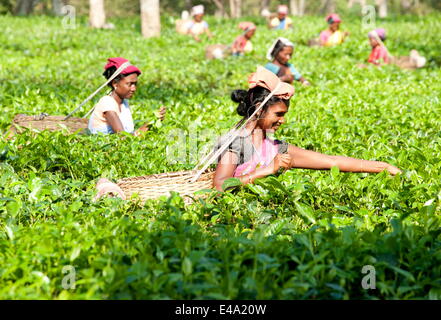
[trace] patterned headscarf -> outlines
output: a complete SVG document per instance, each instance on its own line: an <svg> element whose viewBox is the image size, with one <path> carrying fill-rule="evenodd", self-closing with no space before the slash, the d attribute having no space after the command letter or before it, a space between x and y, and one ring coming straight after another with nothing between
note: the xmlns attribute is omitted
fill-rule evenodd
<svg viewBox="0 0 441 320"><path fill-rule="evenodd" d="M279 51L275 52L273 52L275 48L279 41L282 42L283 46L284 47L288 46L294 48L294 44L288 39L283 37L280 37L276 39L268 50L267 53L266 58L271 61L272 60L276 57Z"/></svg>
<svg viewBox="0 0 441 320"><path fill-rule="evenodd" d="M265 88L274 93L273 95L286 100L290 99L294 93L294 87L291 85L280 80L275 74L263 67L258 66L256 72L250 75L248 80L249 86L249 90L257 86Z"/></svg>

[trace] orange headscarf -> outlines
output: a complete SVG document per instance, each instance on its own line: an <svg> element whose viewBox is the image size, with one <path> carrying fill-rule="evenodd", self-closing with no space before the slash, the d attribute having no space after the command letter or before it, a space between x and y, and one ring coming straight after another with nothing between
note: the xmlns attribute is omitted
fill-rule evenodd
<svg viewBox="0 0 441 320"><path fill-rule="evenodd" d="M256 72L251 74L248 79L249 85L249 89L259 86L267 89L272 92L274 91L273 95L286 100L290 99L294 93L294 87L291 85L280 80L275 74L263 67L258 66Z"/></svg>

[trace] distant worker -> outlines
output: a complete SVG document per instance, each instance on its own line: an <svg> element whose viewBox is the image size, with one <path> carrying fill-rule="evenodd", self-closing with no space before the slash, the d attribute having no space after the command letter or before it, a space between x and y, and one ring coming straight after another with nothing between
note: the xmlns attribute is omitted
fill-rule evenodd
<svg viewBox="0 0 441 320"><path fill-rule="evenodd" d="M277 16L271 19L269 25L271 29L278 30L284 30L288 29L292 27L292 20L287 16L288 14L288 6L286 5L279 5L278 7Z"/></svg>
<svg viewBox="0 0 441 320"><path fill-rule="evenodd" d="M329 26L328 28L320 33L319 41L321 46L328 47L338 45L343 43L345 39L349 34L347 31L343 32L340 29L340 25L342 21L338 14L333 13L327 16L326 20Z"/></svg>
<svg viewBox="0 0 441 320"><path fill-rule="evenodd" d="M239 24L239 28L243 30L243 33L237 37L233 43L232 48L232 54L236 56L240 56L245 54L251 52L253 48L252 44L250 40L254 35L256 30L256 26L254 23L250 22L242 22L240 23Z"/></svg>
<svg viewBox="0 0 441 320"><path fill-rule="evenodd" d="M192 8L191 13L193 19L187 23L186 23L185 27L187 31L187 34L190 34L195 40L199 42L201 41L200 36L201 35L205 33L210 38L212 38L212 35L209 29L208 23L204 20L203 21L204 13L204 6L202 5L197 5Z"/></svg>
<svg viewBox="0 0 441 320"><path fill-rule="evenodd" d="M294 80L301 82L304 86L309 86L310 84L289 61L293 54L294 44L286 38L280 37L274 41L274 42L267 52L267 59L271 61L266 64L265 68L277 75L281 81L291 84Z"/></svg>
<svg viewBox="0 0 441 320"><path fill-rule="evenodd" d="M140 69L133 65L129 65L117 76L108 84L111 89L109 94L102 97L94 107L89 123L88 128L92 134L102 133L103 134L110 134L124 131L135 135L136 136L149 129L147 124L143 125L139 129L135 131L131 110L127 101L133 96L137 88L138 77L141 73ZM111 78L118 68L129 60L119 57L109 58L107 63L104 68L105 70L103 74L106 79ZM163 120L166 112L165 106L159 109L158 119Z"/></svg>
<svg viewBox="0 0 441 320"><path fill-rule="evenodd" d="M379 28L369 32L368 35L369 43L372 49L372 50L367 61L369 63L377 66L381 66L387 64L393 64L403 69L413 69L420 68L424 66L426 62L426 58L420 55L417 50L411 50L410 54L409 56L395 57L390 54L387 48L384 43L386 40L386 32L384 28ZM365 67L367 66L362 64L358 67Z"/></svg>

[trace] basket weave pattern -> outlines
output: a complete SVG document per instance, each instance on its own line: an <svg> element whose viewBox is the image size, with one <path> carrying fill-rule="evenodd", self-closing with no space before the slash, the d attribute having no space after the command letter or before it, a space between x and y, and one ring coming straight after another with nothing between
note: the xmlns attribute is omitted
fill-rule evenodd
<svg viewBox="0 0 441 320"><path fill-rule="evenodd" d="M87 129L88 125L88 119L84 118L70 118L64 121L65 116L31 116L19 114L14 117L13 122L17 126L31 129L42 130L56 131L61 130L65 126L69 131L71 133L81 129ZM17 130L19 132L21 131Z"/></svg>
<svg viewBox="0 0 441 320"><path fill-rule="evenodd" d="M117 184L123 191L127 198L130 198L133 194L138 194L141 200L153 199L162 196L169 196L171 191L178 192L183 197L189 199L185 196L191 195L195 192L204 189L209 189L213 188L213 183L214 169L207 169L196 182L192 183L190 182L191 178L195 176L197 170L192 170L157 174L144 176L120 179Z"/></svg>

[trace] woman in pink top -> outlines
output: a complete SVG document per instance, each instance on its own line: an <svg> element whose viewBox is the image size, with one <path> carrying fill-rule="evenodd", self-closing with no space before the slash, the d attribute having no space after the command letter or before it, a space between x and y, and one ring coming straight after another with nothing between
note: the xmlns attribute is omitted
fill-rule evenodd
<svg viewBox="0 0 441 320"><path fill-rule="evenodd" d="M385 30L381 28L372 31L368 33L368 37L372 50L368 59L368 63L371 63L375 65L381 65L382 63L386 64L389 63L389 54L387 49L384 45L385 39L386 41Z"/></svg>
<svg viewBox="0 0 441 320"><path fill-rule="evenodd" d="M424 66L426 62L426 58L422 56L415 50L411 50L410 54L409 56L395 57L390 54L387 49L384 43L386 39L386 34L384 28L380 28L373 30L368 33L369 42L372 49L367 62L376 66L380 66L388 64L392 64L404 69L413 69L420 68ZM368 66L359 63L358 67L363 68Z"/></svg>
<svg viewBox="0 0 441 320"><path fill-rule="evenodd" d="M250 22L242 22L239 24L239 28L243 30L243 33L237 37L233 43L232 48L232 54L235 56L239 56L243 55L252 51L252 46L251 39L254 35L256 30L256 26L254 23Z"/></svg>
<svg viewBox="0 0 441 320"><path fill-rule="evenodd" d="M258 67L257 71L249 77L249 90L235 90L232 94L232 100L239 103L237 110L238 114L244 117L247 121L257 108L268 96L272 91L273 95L252 120L244 128L220 156L213 181L216 188L221 191L223 183L227 178L236 177L244 184L253 183L254 180L276 173L281 169L299 168L314 169L329 169L334 166L345 172L360 172L377 173L385 170L394 175L401 172L398 168L385 162L363 160L341 156L331 156L300 148L282 141L269 139L266 134L276 131L285 121L284 117L289 107L289 100L294 92L293 86L280 80L277 76L270 71L262 67ZM228 135L220 138L218 148L229 140Z"/></svg>
<svg viewBox="0 0 441 320"><path fill-rule="evenodd" d="M339 15L334 13L327 16L326 20L329 26L329 28L325 30L320 33L319 41L321 46L333 46L338 45L344 42L345 38L350 33L346 32L342 32L340 29L340 24L342 21L339 16Z"/></svg>

